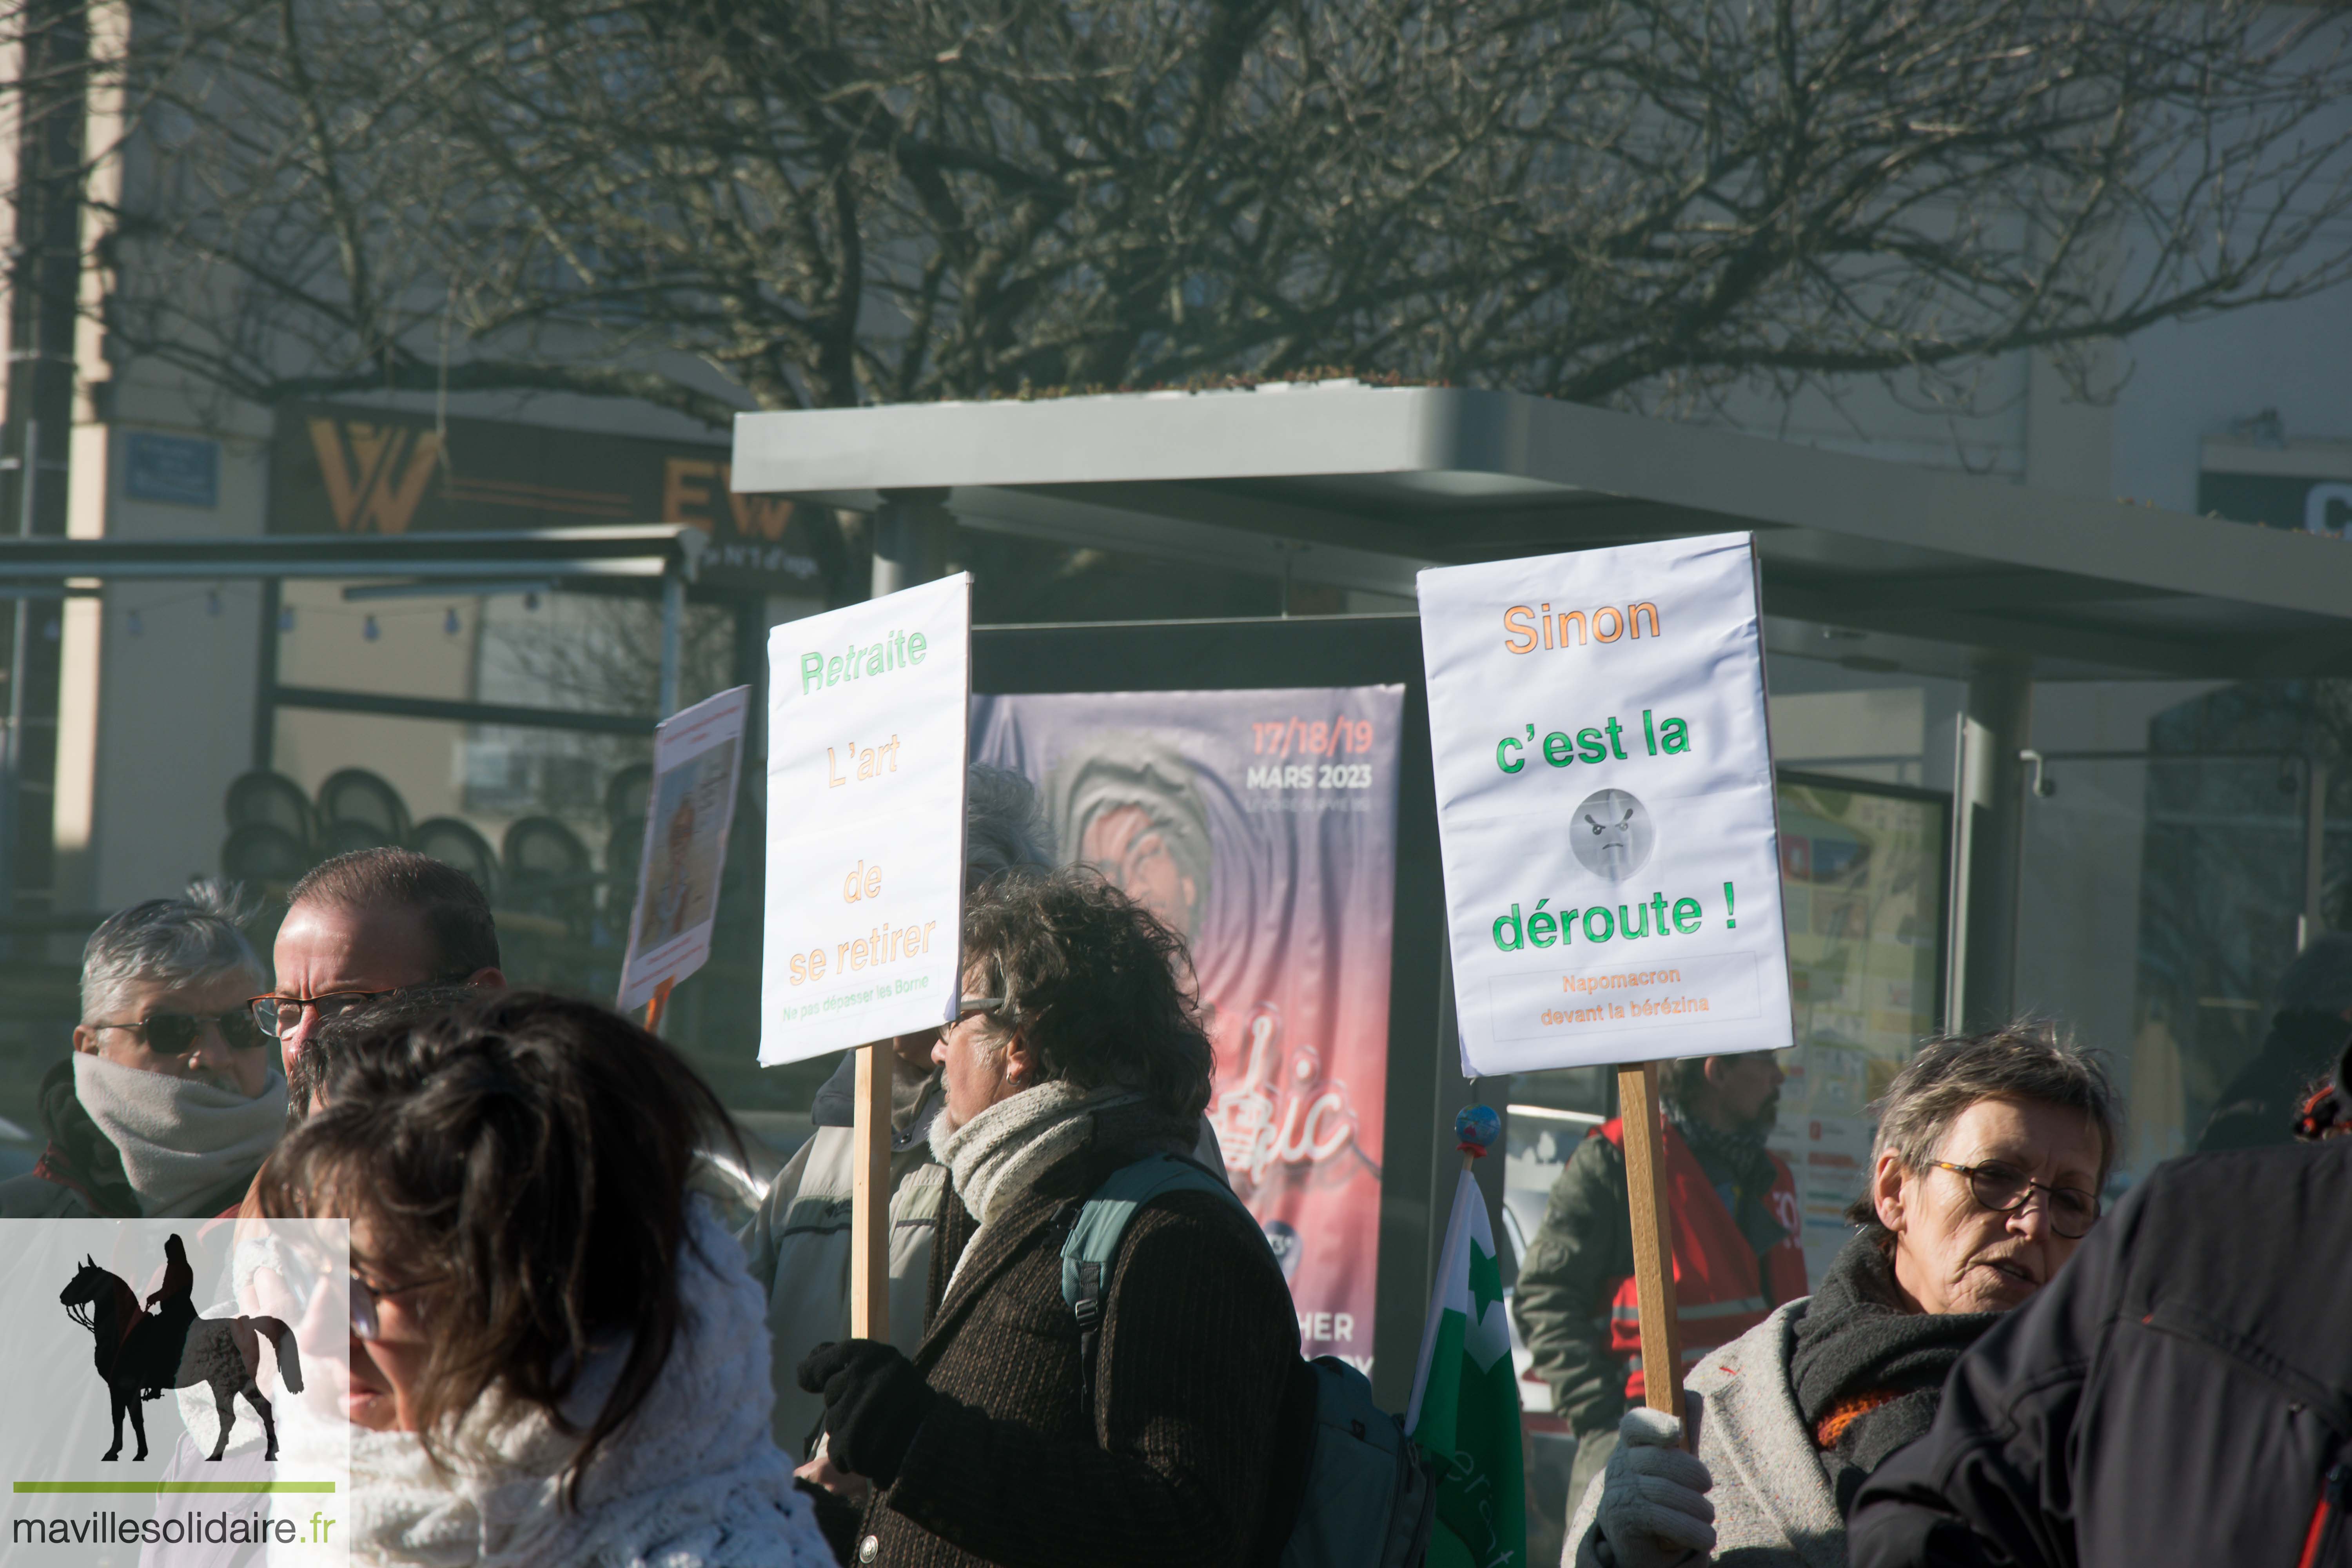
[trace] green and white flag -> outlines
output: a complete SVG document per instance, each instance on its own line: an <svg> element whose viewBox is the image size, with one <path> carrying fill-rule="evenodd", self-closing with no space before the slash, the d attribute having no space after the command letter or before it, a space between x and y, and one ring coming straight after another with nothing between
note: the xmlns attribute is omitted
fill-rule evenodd
<svg viewBox="0 0 2352 1568"><path fill-rule="evenodd" d="M1427 1562L1431 1568L1527 1568L1520 1408L1496 1252L1483 1195L1468 1170L1460 1176L1424 1333L1406 1422L1409 1434L1440 1466L1435 1523Z"/></svg>

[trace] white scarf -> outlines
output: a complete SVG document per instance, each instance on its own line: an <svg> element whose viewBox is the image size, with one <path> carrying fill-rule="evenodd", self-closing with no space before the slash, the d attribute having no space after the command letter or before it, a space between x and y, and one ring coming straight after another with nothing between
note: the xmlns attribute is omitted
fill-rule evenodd
<svg viewBox="0 0 2352 1568"><path fill-rule="evenodd" d="M173 1215L191 1199L252 1173L283 1134L289 1094L283 1077L273 1069L264 1091L253 1100L203 1081L125 1067L86 1051L73 1056L76 1099L120 1155L129 1184L147 1217Z"/></svg>
<svg viewBox="0 0 2352 1568"><path fill-rule="evenodd" d="M770 1433L770 1350L762 1298L733 1238L698 1199L689 1202L688 1244L679 1253L679 1286L687 1310L669 1358L638 1411L590 1460L576 1511L562 1501L562 1470L578 1445L536 1408L491 1394L457 1422L437 1468L415 1434L354 1431L351 1448L353 1563L497 1568L554 1564L624 1568L831 1568L833 1558ZM579 1427L589 1424L614 1384L626 1347L596 1352L565 1408Z"/></svg>

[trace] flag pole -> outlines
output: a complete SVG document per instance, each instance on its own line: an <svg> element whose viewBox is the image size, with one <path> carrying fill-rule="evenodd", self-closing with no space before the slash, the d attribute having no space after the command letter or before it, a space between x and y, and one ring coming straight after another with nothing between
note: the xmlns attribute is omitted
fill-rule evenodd
<svg viewBox="0 0 2352 1568"><path fill-rule="evenodd" d="M1405 1422L1406 1435L1435 1465L1438 1499L1430 1560L1497 1568L1526 1568L1526 1535L1523 1413L1503 1291L1500 1259L1474 1163L1501 1142L1501 1119L1490 1106L1472 1105L1456 1116L1454 1126L1465 1165L1456 1181Z"/></svg>
<svg viewBox="0 0 2352 1568"><path fill-rule="evenodd" d="M1682 1419L1685 1414L1682 1381L1682 1356L1667 1211L1661 1198L1664 1159L1656 1061L1621 1065L1618 1074L1634 1262L1645 1405Z"/></svg>

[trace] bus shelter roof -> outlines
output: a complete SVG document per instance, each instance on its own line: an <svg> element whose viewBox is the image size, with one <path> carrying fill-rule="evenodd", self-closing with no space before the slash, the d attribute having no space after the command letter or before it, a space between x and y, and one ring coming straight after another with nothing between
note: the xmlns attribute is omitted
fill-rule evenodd
<svg viewBox="0 0 2352 1568"><path fill-rule="evenodd" d="M2026 656L2041 679L2147 676L2236 679L2352 672L2352 549L2339 540L2095 500L1517 394L1327 382L1201 393L1150 393L739 415L735 429L734 488L869 510L892 491L932 492L963 524L1390 593L1409 593L1419 568L1733 530L1758 533L1769 616L1863 631L1903 665L1962 667L1981 649Z"/></svg>

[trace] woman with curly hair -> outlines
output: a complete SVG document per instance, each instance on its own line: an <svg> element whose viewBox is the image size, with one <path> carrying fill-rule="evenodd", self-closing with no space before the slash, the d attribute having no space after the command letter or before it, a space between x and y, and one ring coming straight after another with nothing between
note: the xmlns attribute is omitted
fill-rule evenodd
<svg viewBox="0 0 2352 1568"><path fill-rule="evenodd" d="M824 1398L825 1455L807 1470L845 1493L870 1491L854 1553L858 1563L1045 1568L1055 1564L1201 1568L1257 1561L1286 1533L1297 1488L1283 1467L1304 1457L1297 1321L1281 1272L1255 1221L1211 1176L1143 1202L1099 1281L1098 1318L1084 1327L1065 1293L1063 1246L1084 1203L1115 1173L1156 1158L1182 1161L1194 1147L1214 1059L1191 994L1183 942L1149 910L1089 869L992 880L967 902L962 1008L936 1047L946 1099L929 1136L953 1188L933 1250L927 1333L911 1359L889 1343L855 1339L817 1348L798 1368L802 1386Z"/></svg>

